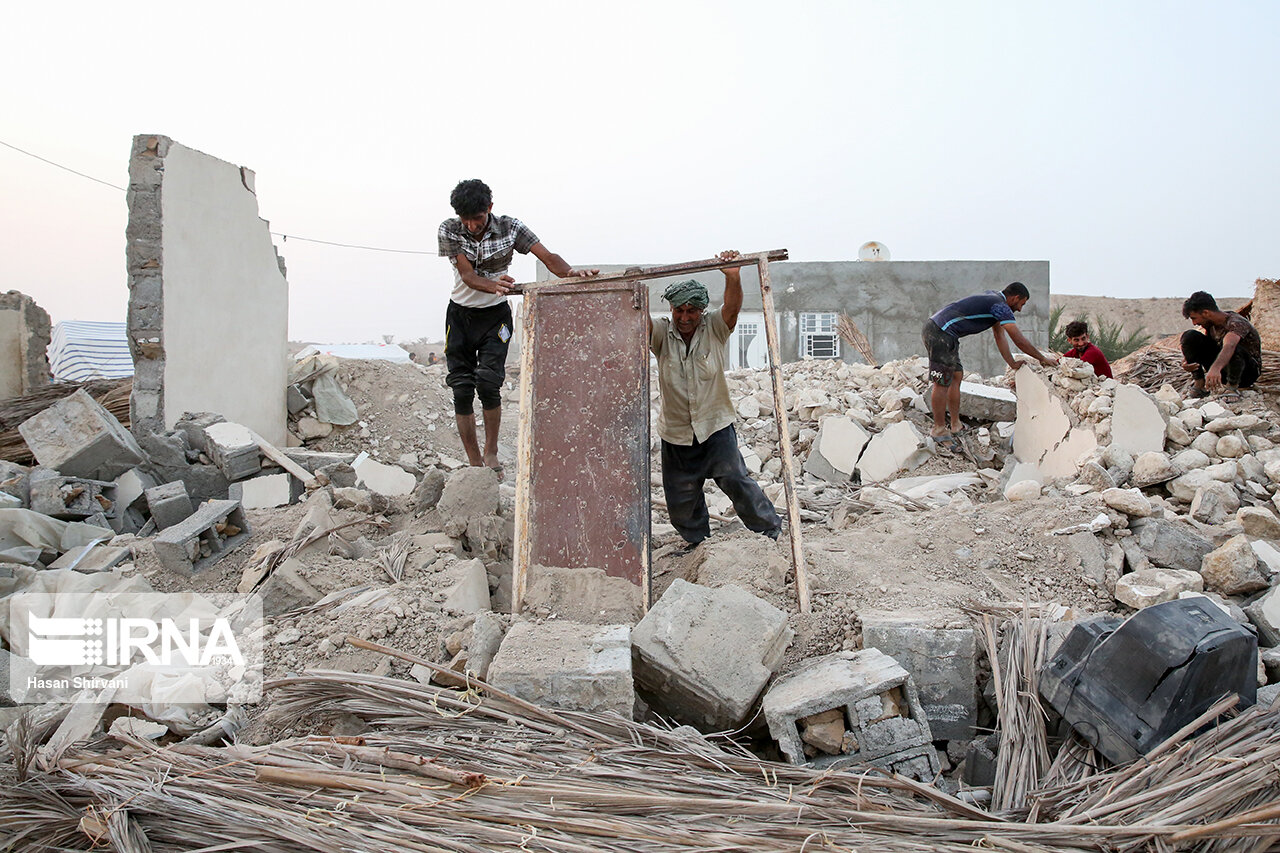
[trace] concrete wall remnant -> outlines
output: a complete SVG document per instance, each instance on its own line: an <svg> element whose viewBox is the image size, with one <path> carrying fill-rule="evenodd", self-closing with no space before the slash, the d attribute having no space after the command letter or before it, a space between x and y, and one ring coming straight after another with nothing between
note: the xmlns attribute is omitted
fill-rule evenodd
<svg viewBox="0 0 1280 853"><path fill-rule="evenodd" d="M30 297L15 290L0 294L0 399L24 395L53 382L47 354L51 339L51 324L49 314Z"/></svg>
<svg viewBox="0 0 1280 853"><path fill-rule="evenodd" d="M214 411L249 427L272 443L285 444L288 292L283 261L272 246L268 224L259 217L253 172L183 146L162 135L142 134L133 138L128 195L127 258L130 292L128 327L135 374L131 404L132 429L138 437L165 432L187 411Z"/></svg>

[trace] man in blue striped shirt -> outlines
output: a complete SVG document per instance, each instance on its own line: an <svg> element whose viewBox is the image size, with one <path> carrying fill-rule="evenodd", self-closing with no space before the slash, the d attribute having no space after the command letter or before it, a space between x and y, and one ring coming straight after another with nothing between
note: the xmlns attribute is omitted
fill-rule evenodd
<svg viewBox="0 0 1280 853"><path fill-rule="evenodd" d="M1020 282L1012 282L1000 292L988 291L961 299L948 305L937 312L924 324L923 339L929 360L929 373L932 383L931 402L934 424L930 434L936 439L947 439L962 429L959 412L960 388L963 372L959 356L959 338L991 329L998 351L1011 370L1018 367L1009 347L1009 338L1022 351L1047 366L1057 365L1057 358L1040 352L1018 329L1014 315L1021 310L1029 300L1029 290Z"/></svg>

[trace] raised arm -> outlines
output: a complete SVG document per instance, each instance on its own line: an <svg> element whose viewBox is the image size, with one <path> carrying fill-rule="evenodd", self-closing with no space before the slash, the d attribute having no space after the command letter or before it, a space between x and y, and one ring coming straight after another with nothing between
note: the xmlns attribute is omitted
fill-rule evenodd
<svg viewBox="0 0 1280 853"><path fill-rule="evenodd" d="M725 286L723 304L721 311L722 318L729 329L734 329L743 304L743 293L741 283L741 271L739 266L722 270L725 277ZM718 254L720 260L733 260L739 257L739 252L731 249Z"/></svg>
<svg viewBox="0 0 1280 853"><path fill-rule="evenodd" d="M539 241L530 250L538 259L542 261L549 271L557 278L577 277L589 277L599 274L599 269L590 269L576 270L558 254L552 252Z"/></svg>

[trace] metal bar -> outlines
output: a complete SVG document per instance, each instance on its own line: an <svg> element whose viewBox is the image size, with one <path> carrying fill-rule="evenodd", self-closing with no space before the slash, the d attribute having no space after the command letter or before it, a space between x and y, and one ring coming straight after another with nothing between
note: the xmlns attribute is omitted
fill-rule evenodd
<svg viewBox="0 0 1280 853"><path fill-rule="evenodd" d="M518 422L517 469L515 512L515 533L513 547L512 614L520 614L527 585L531 541L529 529L533 433L532 426L532 404L535 337L530 326L536 294L530 293L522 306L522 323L520 398Z"/></svg>
<svg viewBox="0 0 1280 853"><path fill-rule="evenodd" d="M508 291L512 294L519 294L548 287L589 283L620 282L660 278L683 274L742 267L765 261L778 261L787 260L789 254L785 248L763 252L744 254L733 260L714 258L669 265L644 268L633 268L622 272L606 273L586 279L580 277L560 278L543 281L513 284Z"/></svg>
<svg viewBox="0 0 1280 853"><path fill-rule="evenodd" d="M786 403L781 371L780 353L768 263L767 258L759 257L758 261L765 329L774 404L774 414L778 429L781 472L787 502L788 522L793 565L800 611L805 614L811 613L811 607L806 566L802 550L800 509L794 485L793 459L786 410Z"/></svg>

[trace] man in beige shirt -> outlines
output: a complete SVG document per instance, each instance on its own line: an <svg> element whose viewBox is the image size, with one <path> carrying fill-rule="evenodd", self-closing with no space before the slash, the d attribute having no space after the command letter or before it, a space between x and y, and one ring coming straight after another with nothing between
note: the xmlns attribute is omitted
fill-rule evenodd
<svg viewBox="0 0 1280 853"><path fill-rule="evenodd" d="M658 428L662 446L662 475L664 492L671 523L687 542L695 546L710 535L709 517L703 489L706 479L712 479L732 501L739 519L751 530L777 539L782 523L774 507L749 474L738 446L734 423L736 415L725 379L727 342L735 326L743 301L740 268L725 269L724 303L719 311L706 312L710 298L706 287L693 279L668 286L662 297L671 304L671 317L650 321L651 350L657 358L662 405ZM719 254L724 261L739 257L736 250Z"/></svg>

